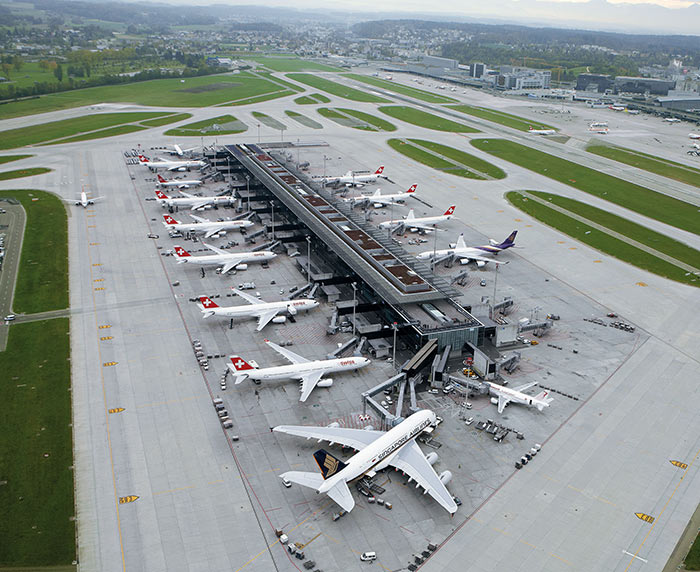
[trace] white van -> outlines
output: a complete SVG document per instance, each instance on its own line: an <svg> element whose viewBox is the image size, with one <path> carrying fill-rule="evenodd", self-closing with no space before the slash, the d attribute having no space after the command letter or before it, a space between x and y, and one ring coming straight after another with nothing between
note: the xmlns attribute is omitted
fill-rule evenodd
<svg viewBox="0 0 700 572"><path fill-rule="evenodd" d="M371 561L376 560L377 556L376 557L376 552L372 551L370 552L365 552L360 555L361 562L362 561Z"/></svg>

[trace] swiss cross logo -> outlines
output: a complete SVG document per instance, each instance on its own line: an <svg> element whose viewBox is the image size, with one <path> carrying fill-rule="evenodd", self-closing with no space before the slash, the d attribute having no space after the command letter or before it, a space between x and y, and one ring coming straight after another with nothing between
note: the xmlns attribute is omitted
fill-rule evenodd
<svg viewBox="0 0 700 572"><path fill-rule="evenodd" d="M178 222L168 215L165 215L164 217L166 222L169 224L175 224Z"/></svg>
<svg viewBox="0 0 700 572"><path fill-rule="evenodd" d="M186 256L189 254L181 247L175 247L175 251L178 256Z"/></svg>
<svg viewBox="0 0 700 572"><path fill-rule="evenodd" d="M413 184L407 191L407 193L412 193L416 191L417 185L418 184Z"/></svg>
<svg viewBox="0 0 700 572"><path fill-rule="evenodd" d="M249 364L239 357L234 357L236 358L231 358L231 360L236 370L241 370L254 369Z"/></svg>
<svg viewBox="0 0 700 572"><path fill-rule="evenodd" d="M211 307L213 304L213 302L208 298L202 298L202 302L205 307Z"/></svg>
<svg viewBox="0 0 700 572"><path fill-rule="evenodd" d="M453 206L450 206L445 213L445 215L450 215L454 213L455 208L454 204Z"/></svg>
<svg viewBox="0 0 700 572"><path fill-rule="evenodd" d="M162 191L158 190L156 192L156 196L161 199L166 199L168 198Z"/></svg>
<svg viewBox="0 0 700 572"><path fill-rule="evenodd" d="M383 165L379 167L375 173L376 174L382 174L384 169L384 167Z"/></svg>

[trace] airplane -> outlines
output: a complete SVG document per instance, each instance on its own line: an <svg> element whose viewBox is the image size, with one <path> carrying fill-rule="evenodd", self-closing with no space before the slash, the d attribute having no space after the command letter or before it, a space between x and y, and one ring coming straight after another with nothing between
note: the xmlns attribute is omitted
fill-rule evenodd
<svg viewBox="0 0 700 572"><path fill-rule="evenodd" d="M680 119L671 117L672 118L666 118L663 120L669 123L677 123L681 121Z"/></svg>
<svg viewBox="0 0 700 572"><path fill-rule="evenodd" d="M453 205L447 209L443 215L428 217L424 217L416 218L414 214L414 209L411 209L405 219L388 220L381 223L378 226L383 229L392 228L392 229L401 227L410 229L415 232L415 230L422 231L426 231L441 230L434 227L437 223L451 219L456 207Z"/></svg>
<svg viewBox="0 0 700 572"><path fill-rule="evenodd" d="M319 306L319 302L313 299L285 300L277 302L264 302L257 298L232 287L235 293L247 301L250 305L224 307L219 306L207 296L199 296L203 318L214 316L227 318L242 317L255 317L258 321L256 331L260 331L271 321L275 323L282 323L286 322L286 316L277 316L281 312L285 312L294 317L301 310L310 310Z"/></svg>
<svg viewBox="0 0 700 572"><path fill-rule="evenodd" d="M689 138L695 140L696 140L700 139L700 134L693 133L689 133Z"/></svg>
<svg viewBox="0 0 700 572"><path fill-rule="evenodd" d="M514 230L501 244L491 240L489 245L478 246L470 247L466 246L463 234L460 234L457 242L454 248L432 251L426 251L419 254L415 257L419 260L431 259L434 254L436 258L440 258L452 255L462 260L463 265L471 261L475 261L478 267L482 267L490 262L497 264L503 264L508 262L497 261L490 257L485 255L496 255L500 252L514 246L517 230Z"/></svg>
<svg viewBox="0 0 700 572"><path fill-rule="evenodd" d="M198 186L203 184L203 181L197 179L185 180L167 180L159 174L157 176L157 185L160 187L176 187L180 189L184 188L188 188L192 186Z"/></svg>
<svg viewBox="0 0 700 572"><path fill-rule="evenodd" d="M159 159L152 161L141 155L139 155L140 164L147 167L151 170L155 171L162 168L171 171L188 171L192 168L197 168L201 169L207 165L206 161L198 160L189 160L175 161Z"/></svg>
<svg viewBox="0 0 700 572"><path fill-rule="evenodd" d="M251 262L261 262L270 260L276 257L276 253L269 251L263 251L231 253L203 242L201 243L216 254L194 257L182 247L178 245L174 245L174 253L178 264L187 263L203 265L212 265L221 266L221 274L225 274L232 269L239 265Z"/></svg>
<svg viewBox="0 0 700 572"><path fill-rule="evenodd" d="M353 171L348 171L344 176L338 177L327 177L322 180L325 185L332 185L330 184L338 185L342 184L348 187L361 187L368 183L374 183L380 178L387 178L383 175L384 167L382 164L373 174L365 175L355 175Z"/></svg>
<svg viewBox="0 0 700 572"><path fill-rule="evenodd" d="M492 395L491 402L498 406L498 414L502 413L505 407L511 402L527 405L531 407L534 406L540 411L549 406L553 399L549 395L549 391L541 391L537 396L531 396L522 392L539 383L535 382L528 383L513 389L510 389L492 382L486 382Z"/></svg>
<svg viewBox="0 0 700 572"><path fill-rule="evenodd" d="M325 493L343 509L348 512L354 508L355 503L347 483L364 475L373 476L378 471L391 466L409 476L409 481L416 480L416 487L421 487L452 515L457 511L457 505L445 485L451 480L452 472L444 471L438 475L432 466L437 459L437 454L433 452L426 456L415 441L416 437L429 427L436 424L436 414L429 410L422 410L413 414L387 432L372 430L335 427L279 426L272 428L275 432L336 443L353 448L358 452L344 463L323 449L316 451L314 457L322 473L313 472L289 471L280 475L282 479L316 490L317 494Z"/></svg>
<svg viewBox="0 0 700 572"><path fill-rule="evenodd" d="M229 206L234 199L229 195L206 196L198 197L184 192L180 190L182 197L171 197L167 195L159 189L155 189L156 198L161 202L161 206L166 207L189 207L192 211L201 209L206 206L211 205L217 205Z"/></svg>
<svg viewBox="0 0 700 572"><path fill-rule="evenodd" d="M87 208L87 206L94 204L97 200L101 200L105 197L88 198L86 191L81 191L79 200L69 199L60 199L64 202L68 203L72 203L78 206L82 206L83 208Z"/></svg>
<svg viewBox="0 0 700 572"><path fill-rule="evenodd" d="M529 134L544 135L552 135L556 134L556 130L552 129L533 129L530 125L528 132Z"/></svg>
<svg viewBox="0 0 700 572"><path fill-rule="evenodd" d="M413 195L417 189L417 184L413 184L406 192L393 194L381 195L381 189L377 189L373 195L361 196L344 200L354 203L352 204L363 203L373 204L377 208L388 206L394 204L404 203L406 199Z"/></svg>
<svg viewBox="0 0 700 572"><path fill-rule="evenodd" d="M293 365L276 366L259 369L255 368L239 356L231 356L231 362L227 366L233 374L235 384L239 384L246 379L261 381L288 379L300 380L301 390L300 402L305 402L315 387L330 387L333 382L332 378L322 378L325 374L359 369L371 363L368 358L358 357L339 358L322 360L309 360L275 344L266 339L265 341L269 346L290 361Z"/></svg>
<svg viewBox="0 0 700 572"><path fill-rule="evenodd" d="M608 107L610 108L609 109L616 111L626 111L626 107L622 106L612 105Z"/></svg>
<svg viewBox="0 0 700 572"><path fill-rule="evenodd" d="M223 231L247 228L255 224L248 219L219 221L211 221L207 219L190 214L190 216L197 222L191 223L183 223L178 221L169 215L165 213L163 225L167 228L187 232L204 233L204 238L209 238L213 235Z"/></svg>
<svg viewBox="0 0 700 572"><path fill-rule="evenodd" d="M185 154L198 148L199 147L194 147L183 150L179 145L176 144L172 146L167 145L164 151L172 155L176 155L181 157Z"/></svg>

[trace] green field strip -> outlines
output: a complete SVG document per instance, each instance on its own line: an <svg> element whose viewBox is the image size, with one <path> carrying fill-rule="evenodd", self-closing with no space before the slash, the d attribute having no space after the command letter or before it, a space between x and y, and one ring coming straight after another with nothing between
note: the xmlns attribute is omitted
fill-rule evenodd
<svg viewBox="0 0 700 572"><path fill-rule="evenodd" d="M340 84L336 82L310 74L296 73L289 73L286 77L298 82L342 98L359 102L382 103L390 103L390 101L384 98Z"/></svg>
<svg viewBox="0 0 700 572"><path fill-rule="evenodd" d="M290 118L307 127L315 129L322 129L323 125L304 115L294 111L288 110L284 112Z"/></svg>
<svg viewBox="0 0 700 572"><path fill-rule="evenodd" d="M277 77L267 72L256 72L256 75L263 77L269 81L278 85L283 88L285 88L298 93L304 92L305 88L293 83Z"/></svg>
<svg viewBox="0 0 700 572"><path fill-rule="evenodd" d="M475 139L470 142L478 149L537 173L548 177L648 217L695 234L700 234L700 225L697 206L618 178L528 147L514 142L501 139Z"/></svg>
<svg viewBox="0 0 700 572"><path fill-rule="evenodd" d="M32 176L44 174L50 172L52 169L41 167L36 168L32 168L22 169L10 171L0 172L0 180L7 180Z"/></svg>
<svg viewBox="0 0 700 572"><path fill-rule="evenodd" d="M2 164L10 162L24 159L29 158L34 156L35 155L26 154L22 155L12 155L0 156L0 164Z"/></svg>
<svg viewBox="0 0 700 572"><path fill-rule="evenodd" d="M462 104L460 105L450 105L449 108L457 111L522 131L527 132L531 126L534 129L552 129L557 130L557 128L521 117L496 110Z"/></svg>
<svg viewBox="0 0 700 572"><path fill-rule="evenodd" d="M396 127L389 122L367 113L345 108L318 108L318 113L327 118L332 120L341 125L361 130L370 131L384 131L388 132L395 131Z"/></svg>
<svg viewBox="0 0 700 572"><path fill-rule="evenodd" d="M342 70L331 66L297 58L288 58L282 57L280 58L260 56L262 57L255 57L247 58L263 65L269 69L278 72L292 72L315 71L337 72Z"/></svg>
<svg viewBox="0 0 700 572"><path fill-rule="evenodd" d="M219 105L220 107L231 106L237 106L255 104L292 95L295 95L296 92L284 89L279 91L269 93L264 95L256 96L234 101L224 103Z"/></svg>
<svg viewBox="0 0 700 572"><path fill-rule="evenodd" d="M261 112L257 112L253 111L251 115L267 126L273 129L280 130L286 130L287 126L281 122L266 114Z"/></svg>
<svg viewBox="0 0 700 572"><path fill-rule="evenodd" d="M180 126L165 132L166 136L192 136L215 135L217 134L224 135L241 133L247 131L247 125L232 115L224 115Z"/></svg>
<svg viewBox="0 0 700 572"><path fill-rule="evenodd" d="M506 177L506 173L498 167L484 160L463 151L444 145L428 141L416 139L408 139L411 143L419 145L433 152L466 168L487 179L502 179Z"/></svg>
<svg viewBox="0 0 700 572"><path fill-rule="evenodd" d="M157 127L185 120L191 118L193 114L187 113L177 113L179 114L174 114L160 118L153 119L139 122L141 123L139 124L148 127Z"/></svg>
<svg viewBox="0 0 700 572"><path fill-rule="evenodd" d="M336 108L338 112L342 113L355 118L369 125L372 130L388 132L396 131L396 126L389 122L373 115L360 111L344 108Z"/></svg>
<svg viewBox="0 0 700 572"><path fill-rule="evenodd" d="M294 100L294 102L300 105L319 104L323 104L328 103L332 100L324 95L316 93L305 95Z"/></svg>
<svg viewBox="0 0 700 572"><path fill-rule="evenodd" d="M345 76L354 80L392 91L430 103L441 104L450 104L457 103L458 100L445 96L439 95L391 81L372 76L368 76L352 73L346 73Z"/></svg>
<svg viewBox="0 0 700 572"><path fill-rule="evenodd" d="M700 170L689 166L636 151L613 146L595 144L587 146L586 150L594 154L608 158L652 173L679 181L694 186L700 187Z"/></svg>
<svg viewBox="0 0 700 572"><path fill-rule="evenodd" d="M86 133L72 137L52 141L47 143L43 143L42 145L52 145L77 142L116 136L145 130L148 128L138 125L128 124Z"/></svg>
<svg viewBox="0 0 700 572"><path fill-rule="evenodd" d="M379 108L380 111L394 118L417 126L439 131L463 133L475 133L479 132L477 129L412 107L404 106L384 106Z"/></svg>

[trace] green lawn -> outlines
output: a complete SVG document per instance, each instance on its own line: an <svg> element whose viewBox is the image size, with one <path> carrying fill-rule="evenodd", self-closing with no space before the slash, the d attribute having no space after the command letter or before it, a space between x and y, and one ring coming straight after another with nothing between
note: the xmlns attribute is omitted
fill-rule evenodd
<svg viewBox="0 0 700 572"><path fill-rule="evenodd" d="M2 164L6 163L23 159L32 157L34 155L25 154L27 155L12 155L0 156L0 164Z"/></svg>
<svg viewBox="0 0 700 572"><path fill-rule="evenodd" d="M52 141L41 145L53 145L67 143L77 142L96 139L126 134L144 130L148 128L136 125L127 124L96 131L58 140Z"/></svg>
<svg viewBox="0 0 700 572"><path fill-rule="evenodd" d="M256 56L258 57L246 58L257 62L274 71L281 72L323 71L330 71L328 72L341 71L337 68L303 59L284 57L274 57Z"/></svg>
<svg viewBox="0 0 700 572"><path fill-rule="evenodd" d="M538 220L587 245L637 267L676 281L700 287L700 278L692 275L687 275L687 271L607 234L552 209L533 200L529 200L520 193L513 191L506 194L507 199L515 206ZM597 209L601 216L606 213L601 210Z"/></svg>
<svg viewBox="0 0 700 572"><path fill-rule="evenodd" d="M477 139L470 141L476 148L508 161L626 208L648 217L695 234L700 234L700 215L696 206L626 181L511 141L500 139Z"/></svg>
<svg viewBox="0 0 700 572"><path fill-rule="evenodd" d="M399 139L390 139L387 143L391 148L416 161L439 170L448 171L454 167L453 164L438 157L426 150L421 149L408 144Z"/></svg>
<svg viewBox="0 0 700 572"><path fill-rule="evenodd" d="M691 571L696 571L700 570L700 534L699 534L691 547L689 552L684 562L686 570Z"/></svg>
<svg viewBox="0 0 700 572"><path fill-rule="evenodd" d="M349 87L327 79L310 74L296 73L291 73L286 76L293 80L310 86L316 89L347 99L359 102L384 103L390 103L390 101L375 95Z"/></svg>
<svg viewBox="0 0 700 572"><path fill-rule="evenodd" d="M391 123L373 115L369 114L363 112L345 108L319 108L317 111L323 116L333 120L342 125L362 130L371 131L384 131L388 132L395 131L396 127Z"/></svg>
<svg viewBox="0 0 700 572"><path fill-rule="evenodd" d="M294 95L297 92L275 86L279 88L279 91L269 93L262 95L250 97L235 101L223 104L220 106L234 106L247 105L264 102L270 100Z"/></svg>
<svg viewBox="0 0 700 572"><path fill-rule="evenodd" d="M356 118L369 125L371 130L390 132L396 131L396 126L389 122L373 115L359 111L345 108L338 108L338 111Z"/></svg>
<svg viewBox="0 0 700 572"><path fill-rule="evenodd" d="M473 169L490 177L496 179L502 179L506 177L506 173L501 169L494 165L466 152L444 145L428 141L416 139L409 139L410 142L417 144L429 150L444 156L460 164ZM473 176L469 178L482 178Z"/></svg>
<svg viewBox="0 0 700 572"><path fill-rule="evenodd" d="M300 92L304 92L306 89L298 85L275 76L268 72L256 72L260 75L271 81L281 85L293 91Z"/></svg>
<svg viewBox="0 0 700 572"><path fill-rule="evenodd" d="M240 133L247 130L247 126L232 115L225 115L180 126L165 132L166 136L194 136L213 135L218 134L223 135Z"/></svg>
<svg viewBox="0 0 700 572"><path fill-rule="evenodd" d="M613 146L601 145L589 145L586 151L605 157L666 177L670 178L695 186L700 186L700 170L678 163L636 151Z"/></svg>
<svg viewBox="0 0 700 572"><path fill-rule="evenodd" d="M131 113L117 113L95 114L9 130L0 132L0 149L7 149L40 143L56 139L63 138L103 128L162 116L163 112L148 113L135 112Z"/></svg>
<svg viewBox="0 0 700 572"><path fill-rule="evenodd" d="M531 126L534 129L557 129L551 126L500 111L481 107L466 105L451 105L450 108L460 112L493 122L522 131L527 132Z"/></svg>
<svg viewBox="0 0 700 572"><path fill-rule="evenodd" d="M463 124L455 122L415 108L406 106L382 106L379 110L392 117L420 127L441 131L467 133L476 133L478 130Z"/></svg>
<svg viewBox="0 0 700 572"><path fill-rule="evenodd" d="M260 112L252 112L252 116L259 120L263 124L273 129L280 130L285 130L288 128L284 124L270 116L264 113Z"/></svg>
<svg viewBox="0 0 700 572"><path fill-rule="evenodd" d="M148 127L157 127L185 120L191 118L193 114L187 113L180 113L176 114L173 114L159 118L143 121L140 122L141 125Z"/></svg>
<svg viewBox="0 0 700 572"><path fill-rule="evenodd" d="M69 519L75 515L74 500L71 418L69 319L61 318L11 325L6 351L0 353L0 401L0 425L5 428L0 439L0 479L3 483L0 499L0 567L69 565L76 558L75 523ZM49 256L53 255L50 249L46 249Z"/></svg>
<svg viewBox="0 0 700 572"><path fill-rule="evenodd" d="M329 103L330 99L324 95L315 93L300 97L294 100L294 102L300 105L316 104L323 103Z"/></svg>
<svg viewBox="0 0 700 572"><path fill-rule="evenodd" d="M355 80L389 90L430 103L445 104L457 103L456 99L432 93L391 81L372 76L367 76L348 72L345 76Z"/></svg>
<svg viewBox="0 0 700 572"><path fill-rule="evenodd" d="M25 209L27 219L18 275L12 309L18 313L33 313L68 308L67 214L63 203L53 194L37 190L8 190L0 192L0 197L13 197L19 200Z"/></svg>
<svg viewBox="0 0 700 572"><path fill-rule="evenodd" d="M300 113L286 109L285 113L286 115L299 123L307 127L315 129L322 129L323 125L304 115Z"/></svg>
<svg viewBox="0 0 700 572"><path fill-rule="evenodd" d="M20 178L37 175L43 174L51 171L51 169L39 167L40 168L33 168L14 170L12 171L0 172L0 180L6 180Z"/></svg>

